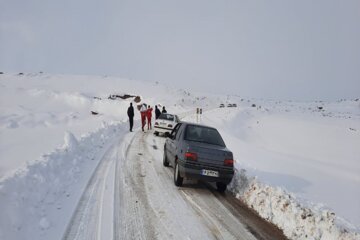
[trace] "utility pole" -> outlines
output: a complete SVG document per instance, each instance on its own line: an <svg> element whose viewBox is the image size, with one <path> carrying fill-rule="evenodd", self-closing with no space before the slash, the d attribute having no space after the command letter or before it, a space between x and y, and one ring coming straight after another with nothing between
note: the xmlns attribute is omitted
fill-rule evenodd
<svg viewBox="0 0 360 240"><path fill-rule="evenodd" d="M201 123L202 108L196 108L196 121L197 123Z"/></svg>
<svg viewBox="0 0 360 240"><path fill-rule="evenodd" d="M198 108L196 108L196 123L199 123L199 115L200 109Z"/></svg>

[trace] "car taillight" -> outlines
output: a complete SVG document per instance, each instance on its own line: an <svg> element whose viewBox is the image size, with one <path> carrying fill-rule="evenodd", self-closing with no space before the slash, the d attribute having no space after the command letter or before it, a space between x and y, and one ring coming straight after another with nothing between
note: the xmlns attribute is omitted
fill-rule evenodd
<svg viewBox="0 0 360 240"><path fill-rule="evenodd" d="M186 152L185 155L185 159L188 160L197 161L197 154L195 153L190 152Z"/></svg>
<svg viewBox="0 0 360 240"><path fill-rule="evenodd" d="M224 165L227 166L231 166L232 167L234 163L234 160L232 159L225 159L224 161Z"/></svg>
<svg viewBox="0 0 360 240"><path fill-rule="evenodd" d="M173 127L172 124L168 124L168 127L171 128Z"/></svg>
<svg viewBox="0 0 360 240"><path fill-rule="evenodd" d="M155 122L155 125L159 125L159 123L157 122Z"/></svg>

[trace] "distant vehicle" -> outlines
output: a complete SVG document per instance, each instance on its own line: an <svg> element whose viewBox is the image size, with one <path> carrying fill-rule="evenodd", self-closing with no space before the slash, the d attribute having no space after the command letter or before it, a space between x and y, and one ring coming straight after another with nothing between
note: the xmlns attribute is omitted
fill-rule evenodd
<svg viewBox="0 0 360 240"><path fill-rule="evenodd" d="M226 106L224 104L220 104L219 107L220 108L224 108Z"/></svg>
<svg viewBox="0 0 360 240"><path fill-rule="evenodd" d="M233 107L237 107L237 104L233 103L232 105Z"/></svg>
<svg viewBox="0 0 360 240"><path fill-rule="evenodd" d="M173 114L164 113L163 112L155 122L154 125L154 134L157 136L161 133L166 135L170 133L178 122L180 122L180 120L178 116Z"/></svg>
<svg viewBox="0 0 360 240"><path fill-rule="evenodd" d="M216 182L216 185L219 192L224 192L232 179L234 174L234 169L233 165L234 161L232 152L227 148L219 132L214 128L193 123L179 122L166 140L164 147L163 164L165 166L173 165L174 171L174 182L176 186L181 186L183 182L183 178L189 178L203 180L209 182Z"/></svg>
<svg viewBox="0 0 360 240"><path fill-rule="evenodd" d="M226 107L232 107L232 104L230 103L226 105L228 106Z"/></svg>

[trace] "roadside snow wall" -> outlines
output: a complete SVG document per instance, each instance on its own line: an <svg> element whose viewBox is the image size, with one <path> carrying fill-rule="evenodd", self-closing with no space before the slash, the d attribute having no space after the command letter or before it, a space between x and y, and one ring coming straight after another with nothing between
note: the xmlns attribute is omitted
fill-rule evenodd
<svg viewBox="0 0 360 240"><path fill-rule="evenodd" d="M78 140L70 133L66 131L64 139L64 145L60 148L49 154L43 155L41 160L27 167L24 171L16 173L13 177L6 179L0 183L0 204L1 208L0 217L0 239L60 239L64 232L78 201L79 200L88 180L100 161L103 155L116 140L124 136L127 124L117 124L109 125L104 122L102 127L96 131L85 136Z"/></svg>
<svg viewBox="0 0 360 240"><path fill-rule="evenodd" d="M228 188L235 196L244 202L258 213L261 217L274 224L284 231L284 234L291 239L341 240L360 239L360 234L355 231L352 226L341 219L337 218L333 212L310 203L305 204L309 206L304 206L293 196L285 191L284 189L272 187L259 182L255 177L249 177L244 169L239 170L241 171L237 171L231 183Z"/></svg>

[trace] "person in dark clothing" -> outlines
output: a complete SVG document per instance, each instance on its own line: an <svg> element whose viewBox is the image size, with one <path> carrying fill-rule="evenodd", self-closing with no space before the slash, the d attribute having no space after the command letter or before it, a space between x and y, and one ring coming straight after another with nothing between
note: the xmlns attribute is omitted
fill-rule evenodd
<svg viewBox="0 0 360 240"><path fill-rule="evenodd" d="M133 124L134 113L134 109L131 102L130 105L127 111L127 114L129 118L130 128L130 132L132 132Z"/></svg>
<svg viewBox="0 0 360 240"><path fill-rule="evenodd" d="M155 106L155 118L158 119L158 118L161 114L161 112L157 106Z"/></svg>
<svg viewBox="0 0 360 240"><path fill-rule="evenodd" d="M165 110L165 106L163 106L162 111L162 113L167 113L166 108Z"/></svg>

